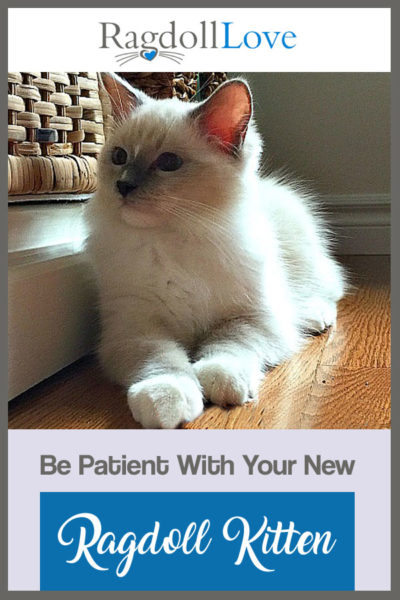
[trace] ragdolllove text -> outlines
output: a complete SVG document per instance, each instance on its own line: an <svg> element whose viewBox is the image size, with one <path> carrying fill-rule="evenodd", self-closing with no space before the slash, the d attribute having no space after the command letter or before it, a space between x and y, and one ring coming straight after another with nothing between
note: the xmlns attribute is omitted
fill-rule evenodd
<svg viewBox="0 0 400 600"><path fill-rule="evenodd" d="M72 473L82 475L113 476L163 476L173 471L178 472L181 476L234 475L239 470L250 476L261 475L266 476L270 475L289 476L296 474L300 469L302 474L307 475L329 476L334 475L348 476L352 475L357 461L353 459L341 459L306 454L300 462L296 459L266 458L257 454L253 455L243 454L241 464L223 455L216 456L199 454L178 455L172 460L158 455L153 458L139 459L131 458L124 454L120 456L114 456L96 457L90 454L80 454L73 460L57 457L52 454L41 454L40 459L40 475L68 475Z"/></svg>
<svg viewBox="0 0 400 600"><path fill-rule="evenodd" d="M279 520L271 526L266 515L261 517L261 522L255 526L242 516L236 515L226 520L221 531L212 531L211 519L205 519L199 523L194 521L181 528L173 528L161 534L161 524L156 520L150 530L140 536L133 531L128 531L122 535L117 535L111 531L104 531L100 517L91 513L78 513L70 517L61 524L57 535L60 545L70 547L71 553L66 562L70 563L87 562L94 570L109 571L108 556L114 557L113 568L118 577L124 577L130 570L137 555L157 555L161 553L169 555L177 552L186 555L194 554L201 555L207 552L213 541L213 535L222 535L223 539L235 545L234 554L234 565L241 565L244 559L249 559L256 569L267 573L276 570L268 566L267 555L309 555L326 555L331 553L336 543L331 531L320 532L296 529L295 523L291 521L286 525Z"/></svg>

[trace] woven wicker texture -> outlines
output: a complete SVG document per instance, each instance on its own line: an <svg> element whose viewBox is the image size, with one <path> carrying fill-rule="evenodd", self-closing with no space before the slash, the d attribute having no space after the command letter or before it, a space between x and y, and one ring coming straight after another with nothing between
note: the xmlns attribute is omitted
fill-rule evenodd
<svg viewBox="0 0 400 600"><path fill-rule="evenodd" d="M118 74L128 80L133 86L143 90L150 96L160 99L175 97L188 102L196 96L197 100L207 98L222 82L226 80L226 73L174 73L170 72L154 73L140 72L142 73L121 72Z"/></svg>
<svg viewBox="0 0 400 600"><path fill-rule="evenodd" d="M97 156L104 142L108 129L112 125L111 106L101 82L100 74L93 72L19 72L8 74L8 190L10 195L91 192L96 189ZM133 85L153 97L162 98L176 97L183 101L198 100L208 97L226 77L225 73L119 73Z"/></svg>
<svg viewBox="0 0 400 600"><path fill-rule="evenodd" d="M78 192L90 192L96 188L96 157L104 142L103 111L98 92L99 87L97 73L65 72L23 72L8 74L8 145L9 159L8 184L9 194L28 194Z"/></svg>

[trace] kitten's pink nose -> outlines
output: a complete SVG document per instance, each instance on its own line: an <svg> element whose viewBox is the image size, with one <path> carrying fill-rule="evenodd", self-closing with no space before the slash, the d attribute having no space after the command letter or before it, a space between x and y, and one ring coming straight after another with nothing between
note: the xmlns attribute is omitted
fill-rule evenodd
<svg viewBox="0 0 400 600"><path fill-rule="evenodd" d="M136 189L137 185L133 185L133 184L126 181L119 180L116 184L118 189L120 193L124 198L135 189Z"/></svg>

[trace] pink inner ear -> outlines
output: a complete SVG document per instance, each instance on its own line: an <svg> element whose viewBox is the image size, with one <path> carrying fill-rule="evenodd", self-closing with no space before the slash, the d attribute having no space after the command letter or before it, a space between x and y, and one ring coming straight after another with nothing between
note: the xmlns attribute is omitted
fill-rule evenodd
<svg viewBox="0 0 400 600"><path fill-rule="evenodd" d="M129 84L123 82L110 73L102 73L102 81L111 101L113 113L116 118L122 120L126 119L137 106L138 102L132 88L130 88Z"/></svg>
<svg viewBox="0 0 400 600"><path fill-rule="evenodd" d="M237 148L244 140L252 110L250 94L247 88L244 84L237 82L226 85L205 103L201 120L203 129L207 135L218 137L227 152L231 151L232 147Z"/></svg>

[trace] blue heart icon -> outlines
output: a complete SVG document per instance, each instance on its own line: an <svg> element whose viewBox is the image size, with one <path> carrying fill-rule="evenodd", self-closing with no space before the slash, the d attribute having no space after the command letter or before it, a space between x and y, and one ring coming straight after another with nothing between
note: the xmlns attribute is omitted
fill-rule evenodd
<svg viewBox="0 0 400 600"><path fill-rule="evenodd" d="M143 53L143 57L148 60L150 61L154 59L157 54L157 51L155 50L151 50L153 51L148 51Z"/></svg>

